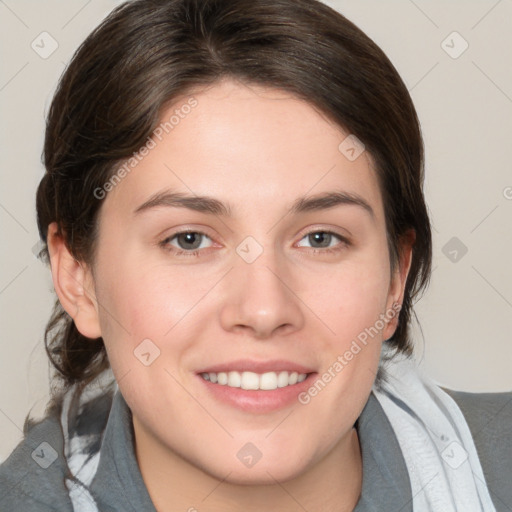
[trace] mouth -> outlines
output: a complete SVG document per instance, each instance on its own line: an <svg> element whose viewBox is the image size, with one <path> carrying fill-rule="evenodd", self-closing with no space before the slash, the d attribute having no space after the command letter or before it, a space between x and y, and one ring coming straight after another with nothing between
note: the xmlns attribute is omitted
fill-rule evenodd
<svg viewBox="0 0 512 512"><path fill-rule="evenodd" d="M267 371L263 373L258 373L250 371L232 371L206 372L199 372L196 376L200 384L204 387L207 394L214 402L245 413L256 414L266 414L282 410L291 406L302 404L299 399L314 382L317 372L302 372L282 370L278 371Z"/></svg>

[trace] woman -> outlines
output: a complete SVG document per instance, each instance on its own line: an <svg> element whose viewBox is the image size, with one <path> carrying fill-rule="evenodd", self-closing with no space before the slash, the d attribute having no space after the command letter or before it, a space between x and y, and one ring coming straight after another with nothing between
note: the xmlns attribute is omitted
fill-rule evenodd
<svg viewBox="0 0 512 512"><path fill-rule="evenodd" d="M60 82L49 112L44 151L46 172L37 192L38 225L58 298L46 332L47 352L61 379L42 423L27 422L26 437L1 468L2 510L149 511L257 511L482 510L506 510L512 503L508 482L511 472L510 393L481 395L443 391L416 370L409 330L413 301L428 283L431 263L431 232L423 194L423 146L418 120L406 87L382 51L345 17L316 1L245 1L135 0L116 8L80 47Z"/></svg>

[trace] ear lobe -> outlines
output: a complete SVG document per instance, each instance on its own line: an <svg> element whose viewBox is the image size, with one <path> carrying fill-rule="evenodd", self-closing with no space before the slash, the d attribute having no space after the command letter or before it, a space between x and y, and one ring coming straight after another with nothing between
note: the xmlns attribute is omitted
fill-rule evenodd
<svg viewBox="0 0 512 512"><path fill-rule="evenodd" d="M383 331L383 339L386 340L392 337L398 325L399 309L396 305L402 305L404 300L405 288L412 261L413 247L416 238L414 230L410 229L402 238L399 250L399 262L398 267L393 274L390 284L386 309L386 317L388 312L391 317L387 322L387 324Z"/></svg>
<svg viewBox="0 0 512 512"><path fill-rule="evenodd" d="M101 332L96 298L94 288L94 282L89 268L84 264L76 260L67 249L63 235L59 234L57 223L53 222L49 225L47 235L47 242L51 266L53 284L60 302L65 311L72 317L76 327L83 336L93 339L101 337Z"/></svg>

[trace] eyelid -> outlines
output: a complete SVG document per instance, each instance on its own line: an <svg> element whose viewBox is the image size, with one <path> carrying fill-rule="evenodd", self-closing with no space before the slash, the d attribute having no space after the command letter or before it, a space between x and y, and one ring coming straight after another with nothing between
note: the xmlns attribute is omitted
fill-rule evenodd
<svg viewBox="0 0 512 512"><path fill-rule="evenodd" d="M348 231L341 228L337 228L321 225L317 225L310 227L306 228L301 232L297 235L301 241L304 237L314 233L321 232L332 234L338 237L343 241L350 243L352 242L352 235Z"/></svg>
<svg viewBox="0 0 512 512"><path fill-rule="evenodd" d="M204 226L185 225L187 226L180 226L177 228L173 228L167 229L156 236L158 240L164 240L186 233L197 233L202 234L206 236L212 240L218 236L210 233L210 229Z"/></svg>

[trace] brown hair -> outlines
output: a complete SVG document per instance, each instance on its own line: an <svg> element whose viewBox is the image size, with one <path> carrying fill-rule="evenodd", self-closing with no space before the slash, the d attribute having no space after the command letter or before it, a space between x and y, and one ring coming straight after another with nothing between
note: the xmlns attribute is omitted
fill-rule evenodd
<svg viewBox="0 0 512 512"><path fill-rule="evenodd" d="M396 268L400 239L412 228L416 236L411 267L396 332L389 342L398 351L410 355L412 350L409 332L413 300L428 283L431 266L431 230L423 193L423 144L419 123L410 95L395 68L377 45L344 16L315 0L134 0L118 6L81 44L61 78L48 114L43 156L46 172L37 190L37 215L39 234L45 244L42 253L48 261L46 238L49 224L55 220L70 252L77 260L92 264L97 236L97 216L102 203L93 192L107 182L121 163L139 149L157 126L163 111L174 99L198 87L212 85L223 77L283 89L310 103L364 143L374 161L384 204L391 270ZM46 350L65 387L77 382L85 385L109 365L102 338L91 340L81 334L57 300L45 333Z"/></svg>

